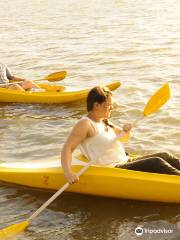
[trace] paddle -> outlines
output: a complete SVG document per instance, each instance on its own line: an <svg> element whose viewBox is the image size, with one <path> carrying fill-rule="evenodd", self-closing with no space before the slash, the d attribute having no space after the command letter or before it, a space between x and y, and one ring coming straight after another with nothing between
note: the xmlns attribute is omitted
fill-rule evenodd
<svg viewBox="0 0 180 240"><path fill-rule="evenodd" d="M60 81L64 79L66 77L67 73L66 71L58 71L60 72L55 72L48 75L41 79L37 80L33 80L33 81L48 80L49 82Z"/></svg>
<svg viewBox="0 0 180 240"><path fill-rule="evenodd" d="M55 72L50 74L46 76L41 79L34 80L32 81L37 81L48 80L49 82L60 81L64 79L66 77L67 73L66 71L58 71L60 72ZM15 82L11 82L6 84L0 84L0 86L4 86L11 85L19 83L22 83L19 81L13 81Z"/></svg>
<svg viewBox="0 0 180 240"><path fill-rule="evenodd" d="M62 193L71 185L67 182L67 183L62 186L64 187L62 187L50 198L35 212L26 220L22 222L14 224L1 230L0 231L0 240L5 240L8 238L13 237L13 236L18 234L25 230L29 225L32 220L36 217L51 203ZM80 170L77 174L78 178L79 177L92 165L92 162L90 162Z"/></svg>
<svg viewBox="0 0 180 240"><path fill-rule="evenodd" d="M0 239L4 239L5 240L7 237L12 236L19 233L23 231L28 227L32 220L36 217L52 202L63 192L68 188L70 184L68 183L67 183L61 188L48 200L31 216L26 220L22 222L15 224L1 230L0 231ZM157 111L160 107L166 103L170 97L170 88L168 83L162 86L150 99L146 105L143 112L143 118ZM93 161L91 161L78 172L77 175L79 178L93 163ZM135 122L135 123L141 119L142 119L142 116L140 119Z"/></svg>
<svg viewBox="0 0 180 240"><path fill-rule="evenodd" d="M135 121L134 122L132 125L135 126L141 120L153 113L157 112L161 107L162 106L169 100L171 96L170 93L170 87L168 83L166 83L157 91L155 93L149 100L145 106L142 116ZM127 140L130 136L125 137L126 134L123 130L117 137L116 139L120 139L120 141L127 141Z"/></svg>

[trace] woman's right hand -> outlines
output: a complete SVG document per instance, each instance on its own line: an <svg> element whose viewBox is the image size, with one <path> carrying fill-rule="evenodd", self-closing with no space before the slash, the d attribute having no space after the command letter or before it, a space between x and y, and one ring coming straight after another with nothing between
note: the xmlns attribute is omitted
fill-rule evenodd
<svg viewBox="0 0 180 240"><path fill-rule="evenodd" d="M125 133L130 132L132 128L132 124L130 123L126 123L128 124L124 124L123 129L123 130Z"/></svg>
<svg viewBox="0 0 180 240"><path fill-rule="evenodd" d="M77 183L79 181L79 177L74 173L71 171L68 171L64 172L64 174L69 183L72 184Z"/></svg>

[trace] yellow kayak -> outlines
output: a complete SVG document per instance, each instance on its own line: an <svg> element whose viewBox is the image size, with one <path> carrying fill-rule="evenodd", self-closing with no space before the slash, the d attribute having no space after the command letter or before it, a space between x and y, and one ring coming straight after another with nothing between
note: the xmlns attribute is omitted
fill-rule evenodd
<svg viewBox="0 0 180 240"><path fill-rule="evenodd" d="M24 91L8 89L4 88L0 88L0 102L5 102L32 103L44 103L48 104L57 103L66 103L73 102L84 99L86 98L88 93L90 89L86 89L74 91L69 91L64 88L66 87L44 84L39 84L40 87L46 90L47 91L42 92L38 92ZM114 90L120 86L122 84L118 81L105 85L111 90Z"/></svg>
<svg viewBox="0 0 180 240"><path fill-rule="evenodd" d="M68 192L72 192L99 196L128 199L142 200L147 201L154 201L176 203L180 203L180 177L171 175L153 173L149 173L130 170L109 167L105 167L93 165L80 177L80 181L76 184L70 186L67 190ZM21 185L34 188L49 190L56 190L62 187L62 186L66 181L63 174L63 171L60 165L60 161L51 160L46 162L42 161L7 163L0 163L0 180L8 183ZM73 158L73 171L78 172L86 163L83 156L79 156Z"/></svg>

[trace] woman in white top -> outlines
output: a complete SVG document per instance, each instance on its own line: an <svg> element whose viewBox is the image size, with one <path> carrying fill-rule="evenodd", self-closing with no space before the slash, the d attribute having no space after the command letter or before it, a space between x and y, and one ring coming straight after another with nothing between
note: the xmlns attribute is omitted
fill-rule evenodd
<svg viewBox="0 0 180 240"><path fill-rule="evenodd" d="M111 166L139 171L162 173L180 175L180 160L177 158L167 153L158 153L138 158L134 161L130 161L129 157L127 156L123 147L120 141L116 141L119 134L123 131L127 134L131 129L132 125L129 123L124 125L122 129L114 124L108 120L110 116L111 112L113 108L112 103L112 93L105 88L95 87L89 93L87 99L87 110L88 112L87 116L81 118L76 124L72 130L63 147L61 154L61 160L62 166L64 170L64 174L67 179L71 184L77 182L78 178L75 173L73 173L71 169L72 153L78 145L81 151L89 160L94 161L95 164L107 166L109 165Z"/></svg>

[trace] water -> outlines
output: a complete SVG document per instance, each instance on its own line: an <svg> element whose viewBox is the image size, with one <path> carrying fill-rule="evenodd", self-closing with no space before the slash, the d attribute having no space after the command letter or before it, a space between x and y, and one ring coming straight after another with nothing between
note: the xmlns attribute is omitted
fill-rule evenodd
<svg viewBox="0 0 180 240"><path fill-rule="evenodd" d="M157 113L146 118L134 129L132 139L126 146L128 151L143 154L167 150L180 157L179 143L180 125L179 69L180 65L180 13L178 0L159 0L155 1L145 0L135 0L122 1L116 0L80 1L71 0L67 1L61 0L34 1L15 0L11 1L0 2L0 40L1 61L7 64L15 74L32 79L38 79L52 72L65 69L68 71L68 77L58 84L74 87L89 87L99 84L105 84L119 79L123 86L114 92L114 110L111 120L120 125L126 122L131 122L140 116L146 103L151 95L166 82L171 82L172 94L171 100ZM180 207L176 204L153 203L90 197L72 194L64 194L36 219L21 238L39 240L56 239L137 239L133 229L142 224L146 224L150 227L155 226L167 228L175 228L174 233L169 235L147 234L146 239L178 239L177 224L180 220ZM86 111L84 102L64 105L48 105L0 104L1 160L7 162L58 159L61 147L68 133L73 125ZM9 187L2 184L0 188L1 199L0 208L0 226L4 226L26 218L50 197L50 193L41 193L19 188Z"/></svg>

